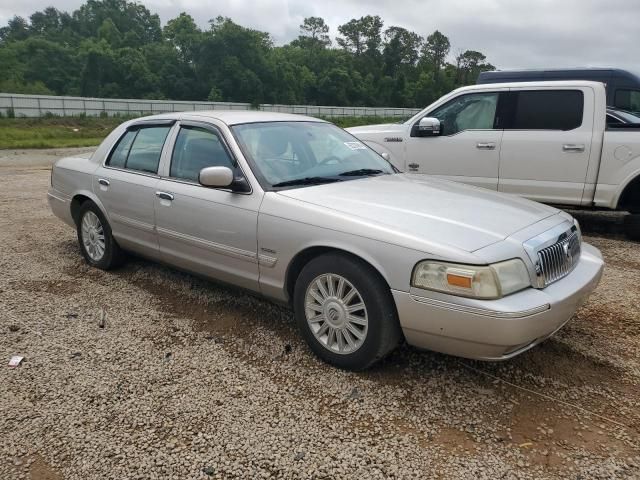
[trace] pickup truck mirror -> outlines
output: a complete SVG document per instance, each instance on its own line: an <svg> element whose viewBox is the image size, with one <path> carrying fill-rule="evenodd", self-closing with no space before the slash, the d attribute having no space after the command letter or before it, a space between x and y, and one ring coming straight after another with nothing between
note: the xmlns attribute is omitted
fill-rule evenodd
<svg viewBox="0 0 640 480"><path fill-rule="evenodd" d="M439 136L442 130L442 126L440 120L436 118L432 117L422 117L416 126L415 131L415 136L425 137L428 136Z"/></svg>

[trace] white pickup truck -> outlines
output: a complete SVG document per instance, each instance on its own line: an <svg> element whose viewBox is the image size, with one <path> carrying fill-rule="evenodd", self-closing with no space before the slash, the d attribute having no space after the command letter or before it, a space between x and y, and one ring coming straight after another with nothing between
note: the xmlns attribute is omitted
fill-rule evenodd
<svg viewBox="0 0 640 480"><path fill-rule="evenodd" d="M640 239L640 124L607 123L605 87L603 83L584 81L558 81L475 85L454 90L403 123L355 127L347 130L391 161L401 171L427 174L522 196L545 203L585 208L621 210L631 212L625 218L626 231L631 238Z"/></svg>

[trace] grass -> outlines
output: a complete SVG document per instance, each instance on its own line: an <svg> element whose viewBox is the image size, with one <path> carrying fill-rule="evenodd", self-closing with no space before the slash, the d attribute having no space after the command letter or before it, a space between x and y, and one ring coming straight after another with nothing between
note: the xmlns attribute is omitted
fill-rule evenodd
<svg viewBox="0 0 640 480"><path fill-rule="evenodd" d="M98 145L116 126L127 119L122 117L51 117L49 118L0 118L0 149L8 149L81 147ZM326 119L343 128L361 125L397 122L398 118L370 117L341 117Z"/></svg>
<svg viewBox="0 0 640 480"><path fill-rule="evenodd" d="M59 118L0 118L0 149L41 148L77 147L98 145L107 134L124 120L119 118L61 117Z"/></svg>

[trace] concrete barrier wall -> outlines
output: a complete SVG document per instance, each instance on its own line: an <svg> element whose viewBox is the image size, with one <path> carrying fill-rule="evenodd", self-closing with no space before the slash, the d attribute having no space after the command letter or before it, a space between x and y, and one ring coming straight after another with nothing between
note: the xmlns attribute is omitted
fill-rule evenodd
<svg viewBox="0 0 640 480"><path fill-rule="evenodd" d="M248 103L222 102L203 102L160 100L121 99L36 95L29 95L5 93L0 93L0 112L5 115L8 109L12 109L16 117L40 117L50 114L58 116L76 116L82 114L89 116L110 115L143 115L170 112L206 110L252 110L252 105ZM384 107L351 107L296 105L262 104L259 108L264 111L280 112L329 117L376 116L382 117L407 118L417 113L419 109Z"/></svg>

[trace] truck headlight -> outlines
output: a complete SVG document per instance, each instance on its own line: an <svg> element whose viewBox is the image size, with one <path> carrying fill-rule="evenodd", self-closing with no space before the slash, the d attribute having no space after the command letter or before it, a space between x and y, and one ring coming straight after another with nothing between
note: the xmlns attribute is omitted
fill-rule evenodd
<svg viewBox="0 0 640 480"><path fill-rule="evenodd" d="M414 269L411 283L414 287L448 293L455 295L485 299L496 299L523 289L530 286L530 277L524 262L518 258L485 266L457 264L435 261L423 261L417 264Z"/></svg>

